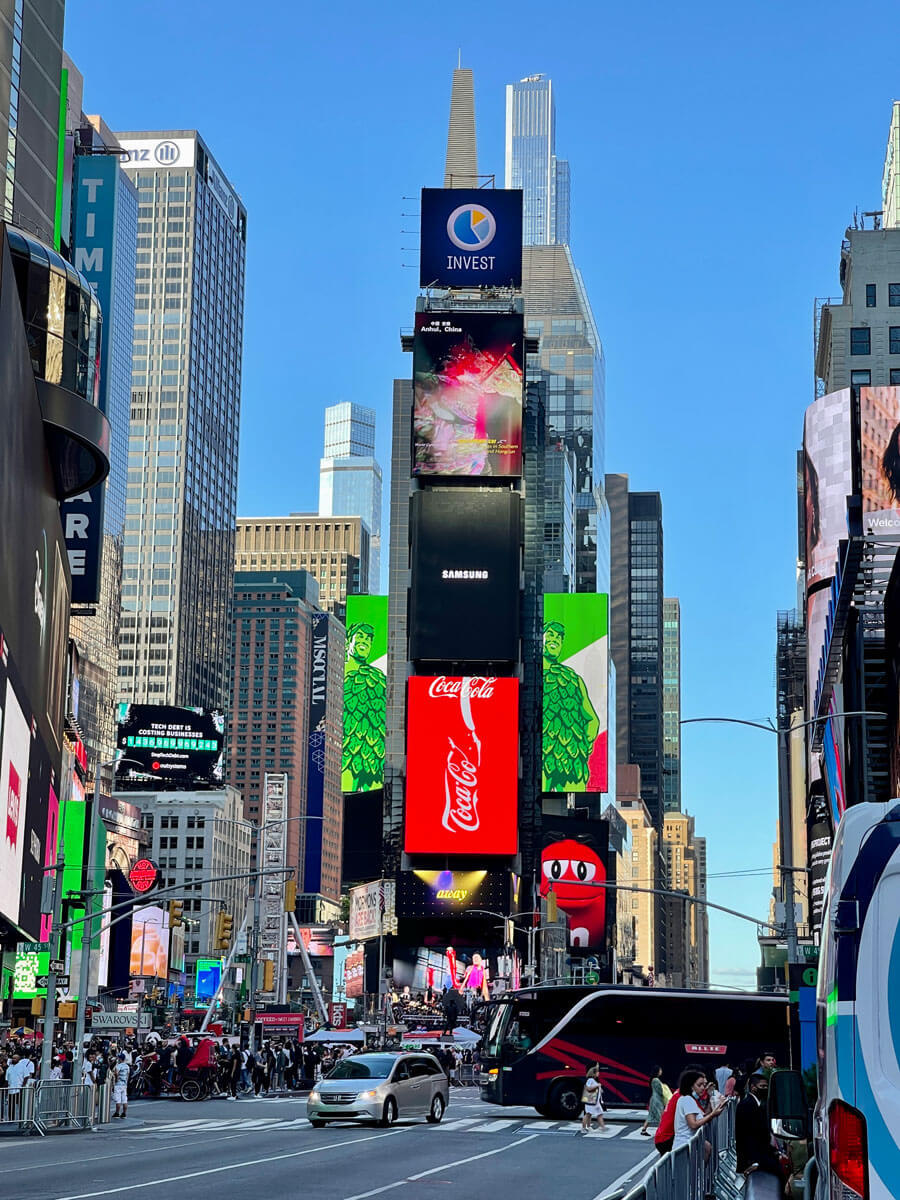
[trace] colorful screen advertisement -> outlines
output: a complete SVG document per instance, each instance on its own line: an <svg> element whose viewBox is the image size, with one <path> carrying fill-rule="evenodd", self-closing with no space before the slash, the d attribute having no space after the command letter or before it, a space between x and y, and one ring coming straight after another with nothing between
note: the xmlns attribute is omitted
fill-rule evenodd
<svg viewBox="0 0 900 1200"><path fill-rule="evenodd" d="M521 313L416 313L413 359L414 383L413 453L412 474L417 475L481 477L515 477L522 473L522 425L524 382L524 325Z"/></svg>
<svg viewBox="0 0 900 1200"><path fill-rule="evenodd" d="M568 917L570 947L586 951L603 952L607 945L607 912L615 913L615 891L598 885L607 883L607 865L609 854L609 827L607 822L544 814L543 820L543 846L541 854L541 871L540 894L545 898L552 889L556 897L558 909Z"/></svg>
<svg viewBox="0 0 900 1200"><path fill-rule="evenodd" d="M158 906L151 905L134 909L132 916L132 934L130 964L130 976L135 977L150 977L168 980L168 911Z"/></svg>
<svg viewBox="0 0 900 1200"><path fill-rule="evenodd" d="M116 787L147 788L149 775L152 788L166 790L220 785L223 781L225 716L222 711L199 708L121 703L118 710Z"/></svg>
<svg viewBox="0 0 900 1200"><path fill-rule="evenodd" d="M440 870L417 870L412 872L402 871L397 880L397 913L399 917L454 918L470 909L491 910L505 914L509 912L510 877L507 872L478 870L464 871Z"/></svg>
<svg viewBox="0 0 900 1200"><path fill-rule="evenodd" d="M347 999L353 999L362 997L364 993L365 973L364 950L358 949L348 954L344 962L344 993Z"/></svg>
<svg viewBox="0 0 900 1200"><path fill-rule="evenodd" d="M199 1001L204 1000L212 1000L218 989L222 975L222 960L217 958L198 958L195 965L195 999Z"/></svg>
<svg viewBox="0 0 900 1200"><path fill-rule="evenodd" d="M518 189L495 190L453 187L442 189L423 188L421 198L420 282L421 287L521 287L522 269L523 193Z"/></svg>
<svg viewBox="0 0 900 1200"><path fill-rule="evenodd" d="M377 790L383 786L385 745L388 617L388 598L384 596L351 595L347 598L344 688L343 743L341 774L343 793L353 793Z"/></svg>
<svg viewBox="0 0 900 1200"><path fill-rule="evenodd" d="M847 498L854 493L851 445L851 395L849 387L821 397L808 407L805 414L803 457L807 588L833 577L839 541L847 536Z"/></svg>
<svg viewBox="0 0 900 1200"><path fill-rule="evenodd" d="M608 631L608 595L548 593L544 597L543 653L543 773L542 790L549 793L604 792L608 791L608 682L609 660Z"/></svg>
<svg viewBox="0 0 900 1200"><path fill-rule="evenodd" d="M489 855L515 855L517 847L518 719L519 684L517 678L414 676L408 684L406 813L405 818L405 851L410 854Z"/></svg>
<svg viewBox="0 0 900 1200"><path fill-rule="evenodd" d="M900 530L900 386L860 387L860 455L863 532L895 534Z"/></svg>

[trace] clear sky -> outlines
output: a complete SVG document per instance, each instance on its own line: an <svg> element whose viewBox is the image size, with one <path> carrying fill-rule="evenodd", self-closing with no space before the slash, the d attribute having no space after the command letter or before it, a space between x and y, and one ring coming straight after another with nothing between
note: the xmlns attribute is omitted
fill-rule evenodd
<svg viewBox="0 0 900 1200"><path fill-rule="evenodd" d="M504 84L536 71L551 76L557 92L557 152L572 162L572 249L586 281L607 357L608 471L627 472L633 488L661 491L664 509L666 591L683 602L683 714L766 718L774 712L775 611L795 606L796 513L794 457L812 390L813 297L837 295L840 240L855 211L877 209L891 101L900 91L896 52L897 4L876 0L857 10L831 0L609 4L593 0L483 4L465 11L428 3L276 0L254 6L230 0L68 0L66 47L85 76L85 105L116 129L198 128L248 206L249 218L239 513L246 516L315 510L324 405L350 399L376 408L381 462L388 468L391 380L412 367L399 345L400 329L411 325L416 288L418 190L442 183L451 75L458 58L474 69L480 169L503 180ZM708 839L711 900L765 918L776 813L775 737L723 724L686 728L683 745L683 800ZM753 925L712 915L713 979L751 985L758 956Z"/></svg>

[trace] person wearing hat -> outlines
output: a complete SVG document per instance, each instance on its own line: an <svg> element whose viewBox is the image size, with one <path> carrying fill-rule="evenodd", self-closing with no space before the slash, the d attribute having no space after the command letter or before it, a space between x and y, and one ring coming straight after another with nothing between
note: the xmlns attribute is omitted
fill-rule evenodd
<svg viewBox="0 0 900 1200"><path fill-rule="evenodd" d="M120 1052L117 1057L117 1061L114 1072L113 1100L115 1104L115 1111L112 1118L126 1119L127 1111L128 1096L127 1092L130 1073L130 1068L124 1052Z"/></svg>
<svg viewBox="0 0 900 1200"><path fill-rule="evenodd" d="M775 1176L779 1183L779 1195L782 1177L780 1160L772 1141L767 1113L768 1075L764 1069L758 1068L750 1075L746 1095L737 1106L735 1128L737 1171L747 1176L759 1172L763 1175Z"/></svg>

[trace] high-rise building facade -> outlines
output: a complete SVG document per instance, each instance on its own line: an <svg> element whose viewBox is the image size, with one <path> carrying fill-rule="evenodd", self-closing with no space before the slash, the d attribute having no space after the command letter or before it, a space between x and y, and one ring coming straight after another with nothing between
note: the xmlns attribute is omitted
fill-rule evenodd
<svg viewBox="0 0 900 1200"><path fill-rule="evenodd" d="M83 80L75 65L64 55L67 82L67 152L73 154L72 193L64 207L64 241L71 261L95 288L102 309L99 406L110 422L110 472L104 484L67 502L63 509L73 580L73 610L69 631L78 652L79 703L78 722L91 764L111 761L114 747L130 411L138 194L119 162L117 140L101 117L83 114Z"/></svg>
<svg viewBox="0 0 900 1200"><path fill-rule="evenodd" d="M670 896L667 900L667 917L668 957L667 982L674 987L704 987L708 981L708 960L705 906ZM702 899L706 898L706 862L705 839L696 838L694 817L682 812L666 812L663 821L661 848L666 867L667 890Z"/></svg>
<svg viewBox="0 0 900 1200"><path fill-rule="evenodd" d="M663 810L667 813L681 811L681 697L680 681L681 635L680 601L676 598L663 598Z"/></svg>
<svg viewBox="0 0 900 1200"><path fill-rule="evenodd" d="M247 211L196 130L117 133L130 158L124 165L138 193L137 267L119 666L119 697L126 701L226 707L228 699L228 665L234 557Z"/></svg>
<svg viewBox="0 0 900 1200"><path fill-rule="evenodd" d="M568 161L557 157L555 150L555 102L552 81L538 73L506 86L506 126L505 187L523 189L523 241L525 245L568 244L570 239L570 173Z"/></svg>
<svg viewBox="0 0 900 1200"><path fill-rule="evenodd" d="M340 788L341 725L344 633L337 619L317 608L318 588L314 579L304 570L244 571L235 572L234 629L231 669L233 684L226 767L227 780L242 793L246 819L261 822L265 773L284 772L288 778L286 848L286 865L294 869L299 892L339 901L341 880L342 798ZM309 801L319 784L321 812L312 812Z"/></svg>
<svg viewBox="0 0 900 1200"><path fill-rule="evenodd" d="M646 977L649 972L657 969L658 933L657 927L659 907L654 896L642 890L654 887L659 857L660 836L641 797L640 769L632 764L618 765L616 808L630 829L630 860L624 872L618 873L617 882L621 886L617 896L631 912L633 921L632 939L633 953L632 964L635 974Z"/></svg>
<svg viewBox="0 0 900 1200"><path fill-rule="evenodd" d="M238 570L293 571L304 570L318 582L320 607L343 619L347 595L368 592L370 540L369 531L362 517L354 516L329 518L314 514L299 513L283 517L241 518L237 521L236 564Z"/></svg>
<svg viewBox="0 0 900 1200"><path fill-rule="evenodd" d="M381 568L382 470L375 457L375 411L354 403L344 402L325 409L324 455L320 462L318 512L323 516L360 516L367 526L370 537L369 566L368 575L370 590L378 592Z"/></svg>
<svg viewBox="0 0 900 1200"><path fill-rule="evenodd" d="M58 245L57 188L62 50L65 0L0 0L0 144L4 152L5 168L1 218L19 226L51 245Z"/></svg>

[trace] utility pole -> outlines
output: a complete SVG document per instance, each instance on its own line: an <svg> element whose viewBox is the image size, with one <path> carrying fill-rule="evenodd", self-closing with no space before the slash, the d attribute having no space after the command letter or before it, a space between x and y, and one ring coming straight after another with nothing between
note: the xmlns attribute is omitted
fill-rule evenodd
<svg viewBox="0 0 900 1200"><path fill-rule="evenodd" d="M93 934L93 897L96 874L96 835L102 771L104 767L115 767L113 762L102 764L98 762L95 766L92 804L88 816L87 869L90 885L84 890L86 918L82 928L82 943L77 1003L74 1060L77 1069L82 1060L86 1018L86 1005L90 974L91 946Z"/></svg>
<svg viewBox="0 0 900 1200"><path fill-rule="evenodd" d="M41 1064L41 1080L49 1080L55 1034L56 1000L56 983L57 973L54 967L54 962L58 956L60 936L58 929L61 911L62 885L64 866L64 848L60 840L52 887L52 898L50 908L52 919L49 942L50 946L50 965L48 973L47 990L43 1026L43 1038Z"/></svg>
<svg viewBox="0 0 900 1200"><path fill-rule="evenodd" d="M785 917L785 930L788 964L799 962L799 948L794 898L793 871L793 817L791 799L790 756L790 739L792 728L778 728L778 786L782 893Z"/></svg>

